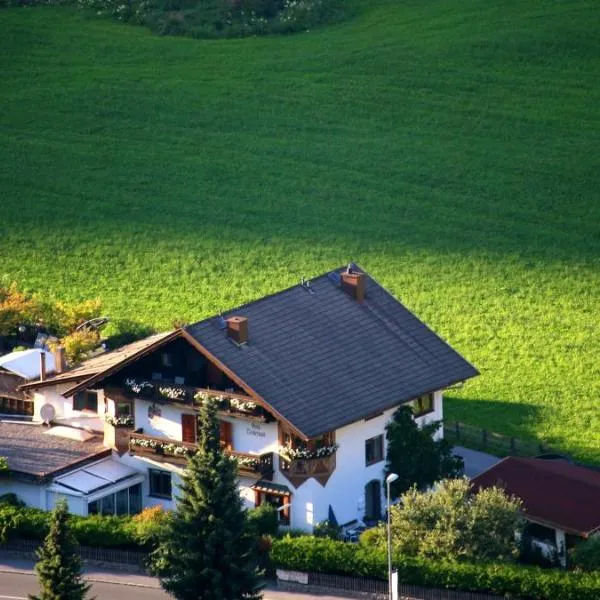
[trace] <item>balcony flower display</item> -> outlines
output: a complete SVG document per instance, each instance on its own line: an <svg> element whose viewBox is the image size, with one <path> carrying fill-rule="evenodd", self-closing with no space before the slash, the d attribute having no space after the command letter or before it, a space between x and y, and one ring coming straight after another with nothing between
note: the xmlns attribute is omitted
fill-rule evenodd
<svg viewBox="0 0 600 600"><path fill-rule="evenodd" d="M186 398L186 392L184 388L165 385L158 386L158 390L160 395L168 399L173 400L181 400Z"/></svg>
<svg viewBox="0 0 600 600"><path fill-rule="evenodd" d="M133 427L134 423L133 418L127 415L126 416L116 417L107 413L106 413L104 417L105 422L115 427Z"/></svg>
<svg viewBox="0 0 600 600"><path fill-rule="evenodd" d="M229 404L232 409L242 412L251 412L255 410L257 406L256 402L250 401L244 401L234 398L229 399Z"/></svg>
<svg viewBox="0 0 600 600"><path fill-rule="evenodd" d="M131 438L130 445L154 450L161 453L174 456L183 456L181 457L192 456L196 451L181 444L152 439Z"/></svg>
<svg viewBox="0 0 600 600"><path fill-rule="evenodd" d="M230 460L235 461L241 467L252 469L256 469L259 464L258 458L256 459L244 456L229 455Z"/></svg>
<svg viewBox="0 0 600 600"><path fill-rule="evenodd" d="M318 458L325 458L335 453L338 448L338 444L334 444L330 446L326 446L313 450L306 448L293 448L290 446L285 446L280 449L279 453L281 457L289 461L296 460L308 460Z"/></svg>
<svg viewBox="0 0 600 600"><path fill-rule="evenodd" d="M132 378L127 378L124 382L124 386L131 391L136 394L143 394L153 390L154 386L152 382L144 380L139 380Z"/></svg>
<svg viewBox="0 0 600 600"><path fill-rule="evenodd" d="M226 396L218 394L213 394L203 391L202 391L195 394L194 399L198 404L202 404L206 402L215 402L219 404L223 403L227 400Z"/></svg>

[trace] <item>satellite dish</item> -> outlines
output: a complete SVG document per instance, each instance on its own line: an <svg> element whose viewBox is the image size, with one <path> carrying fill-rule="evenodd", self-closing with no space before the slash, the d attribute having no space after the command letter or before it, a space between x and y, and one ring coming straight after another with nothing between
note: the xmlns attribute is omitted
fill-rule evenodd
<svg viewBox="0 0 600 600"><path fill-rule="evenodd" d="M51 403L46 403L41 407L40 411L40 415L45 424L49 424L56 416L56 412L54 407Z"/></svg>

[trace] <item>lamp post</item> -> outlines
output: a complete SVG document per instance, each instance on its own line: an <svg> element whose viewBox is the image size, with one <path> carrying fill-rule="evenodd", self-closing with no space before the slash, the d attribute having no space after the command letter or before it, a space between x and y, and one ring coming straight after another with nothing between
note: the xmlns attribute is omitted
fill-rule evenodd
<svg viewBox="0 0 600 600"><path fill-rule="evenodd" d="M389 600L392 600L394 596L392 588L392 563L391 540L391 523L390 500L391 494L390 485L400 477L396 473L391 473L386 477L387 495L387 539L388 561L388 594Z"/></svg>

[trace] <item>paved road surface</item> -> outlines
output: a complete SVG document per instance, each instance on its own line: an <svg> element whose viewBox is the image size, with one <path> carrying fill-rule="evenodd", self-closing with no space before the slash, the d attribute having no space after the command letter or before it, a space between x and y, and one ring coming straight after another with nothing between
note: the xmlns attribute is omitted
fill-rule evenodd
<svg viewBox="0 0 600 600"><path fill-rule="evenodd" d="M86 576L93 586L91 592L98 600L173 600L160 588L156 579L142 575L129 574L125 572L114 572L101 569L87 568ZM39 593L37 579L32 570L33 562L15 559L5 556L0 556L0 600L27 600L28 594ZM350 600L338 597L307 595L280 591L270 588L265 591L264 600Z"/></svg>
<svg viewBox="0 0 600 600"><path fill-rule="evenodd" d="M459 446L455 446L453 449L453 453L463 458L465 466L465 475L470 478L473 478L485 471L500 461L501 459L490 454L473 450Z"/></svg>

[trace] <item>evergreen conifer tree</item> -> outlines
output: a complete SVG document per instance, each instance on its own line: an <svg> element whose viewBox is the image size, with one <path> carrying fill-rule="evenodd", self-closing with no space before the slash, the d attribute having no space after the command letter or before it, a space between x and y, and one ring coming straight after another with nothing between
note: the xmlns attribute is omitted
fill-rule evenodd
<svg viewBox="0 0 600 600"><path fill-rule="evenodd" d="M199 450L188 462L187 468L183 475L177 507L152 558L153 569L160 578L162 587L178 600L257 600L261 597L255 550L256 544L237 487L237 464L221 451L216 404L210 399L201 404L198 430Z"/></svg>
<svg viewBox="0 0 600 600"><path fill-rule="evenodd" d="M440 422L433 422L419 427L413 417L411 406L400 406L394 414L392 419L386 427L387 451L385 474L395 473L399 476L397 480L391 484L391 494L393 498L407 491L415 485L418 489L423 489L441 479L458 477L462 471L463 463L462 458L452 455L452 446L445 439L435 440L434 435L440 426Z"/></svg>
<svg viewBox="0 0 600 600"><path fill-rule="evenodd" d="M81 572L81 561L77 552L77 543L68 525L68 510L66 501L63 497L57 503L52 513L49 532L41 548L37 551L38 561L36 565L40 587L40 594L36 596L30 596L30 600L84 600L91 586L83 580Z"/></svg>

